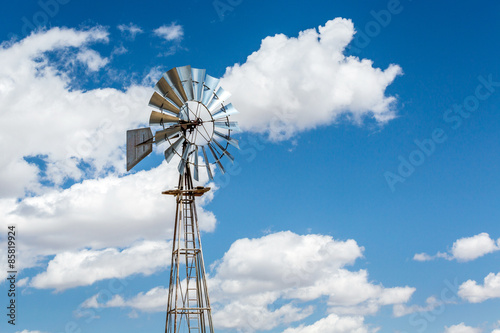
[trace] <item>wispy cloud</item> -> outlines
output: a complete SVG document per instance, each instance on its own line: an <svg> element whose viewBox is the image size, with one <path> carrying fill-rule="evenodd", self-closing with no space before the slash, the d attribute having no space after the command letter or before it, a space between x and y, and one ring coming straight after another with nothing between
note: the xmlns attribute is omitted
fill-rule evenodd
<svg viewBox="0 0 500 333"><path fill-rule="evenodd" d="M164 40L162 44L161 43L161 48L167 47L167 51L162 51L158 56L169 56L175 54L178 50L182 49L181 44L182 39L184 35L184 31L182 26L173 22L169 25L164 25L158 28L153 31L156 36Z"/></svg>
<svg viewBox="0 0 500 333"><path fill-rule="evenodd" d="M161 38L165 39L167 41L178 41L182 40L184 34L183 27L179 25L174 22L173 22L169 25L164 25L154 30L154 34Z"/></svg>
<svg viewBox="0 0 500 333"><path fill-rule="evenodd" d="M442 300L438 300L436 297L432 296L426 299L426 306L414 305L408 306L404 304L400 304L394 305L393 309L393 313L395 317L400 317L405 316L409 314L420 312L427 312L432 311L436 308L446 303Z"/></svg>
<svg viewBox="0 0 500 333"><path fill-rule="evenodd" d="M132 23L127 24L129 25L124 24L118 25L117 28L121 31L123 35L130 39L134 40L137 35L143 33L143 30L138 26Z"/></svg>
<svg viewBox="0 0 500 333"><path fill-rule="evenodd" d="M97 71L109 63L109 59L101 57L100 54L93 50L87 49L83 49L77 54L76 59L86 65L90 71Z"/></svg>

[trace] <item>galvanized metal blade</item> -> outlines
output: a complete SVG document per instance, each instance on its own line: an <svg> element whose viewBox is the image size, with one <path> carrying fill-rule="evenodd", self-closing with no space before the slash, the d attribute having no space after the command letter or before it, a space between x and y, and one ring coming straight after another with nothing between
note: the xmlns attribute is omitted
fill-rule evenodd
<svg viewBox="0 0 500 333"><path fill-rule="evenodd" d="M152 111L149 122L150 126L153 126L158 125L162 126L167 123L175 123L181 120L177 117L172 116L167 114L155 111Z"/></svg>
<svg viewBox="0 0 500 333"><path fill-rule="evenodd" d="M229 105L223 105L220 110L213 114L212 117L215 120L219 119L235 114L239 113L239 112L232 104L232 103L227 104Z"/></svg>
<svg viewBox="0 0 500 333"><path fill-rule="evenodd" d="M232 138L231 137L221 133L215 130L214 129L214 134L216 135L230 144L239 149L239 146L238 141Z"/></svg>
<svg viewBox="0 0 500 333"><path fill-rule="evenodd" d="M182 157L180 162L178 166L178 170L181 175L183 175L185 171L186 164L188 163L188 158L191 148L191 144L188 142L183 148Z"/></svg>
<svg viewBox="0 0 500 333"><path fill-rule="evenodd" d="M227 122L214 122L214 126L220 128L224 129L228 129L237 132L241 132L241 130L239 127L237 122L229 122L225 121Z"/></svg>
<svg viewBox="0 0 500 333"><path fill-rule="evenodd" d="M214 96L207 108L210 112L212 112L222 107L223 107L223 102L228 99L231 95L232 94L225 90L221 87L219 87L214 95Z"/></svg>
<svg viewBox="0 0 500 333"><path fill-rule="evenodd" d="M180 108L183 104L175 89L168 84L168 83L163 76L156 84L154 89L160 93L163 97L167 98Z"/></svg>
<svg viewBox="0 0 500 333"><path fill-rule="evenodd" d="M181 127L180 126L176 126L155 132L155 142L156 144L160 144L164 142L168 139L173 138L173 137L181 132Z"/></svg>
<svg viewBox="0 0 500 333"><path fill-rule="evenodd" d="M194 161L193 165L194 165L193 175L195 180L198 181L199 181L198 164L198 146L195 146L194 153L193 152L194 158L193 156Z"/></svg>
<svg viewBox="0 0 500 333"><path fill-rule="evenodd" d="M149 102L149 106L157 108L161 110L167 110L173 112L174 114L178 114L179 112L179 108L169 101L156 92L154 92Z"/></svg>
<svg viewBox="0 0 500 333"><path fill-rule="evenodd" d="M193 91L192 74L191 67L192 66L188 65L187 66L177 67L177 70L181 83L186 94L187 100L190 101L194 99L193 96Z"/></svg>
<svg viewBox="0 0 500 333"><path fill-rule="evenodd" d="M164 154L165 154L165 158L167 162L170 162L174 155L179 151L179 147L185 140L184 136L181 136L178 140L167 149Z"/></svg>
<svg viewBox="0 0 500 333"><path fill-rule="evenodd" d="M205 77L203 93L202 102L205 106L209 104L209 103L212 99L214 95L215 89L216 89L218 85L220 80L209 75L206 75Z"/></svg>
<svg viewBox="0 0 500 333"><path fill-rule="evenodd" d="M203 154L204 160L206 167L208 176L210 180L213 180L213 175L210 167L210 163L207 157L207 155L204 146L201 146Z"/></svg>
<svg viewBox="0 0 500 333"><path fill-rule="evenodd" d="M185 102L180 92L176 87L170 78L167 71L163 74L163 78L169 85L173 90L180 101L181 104L183 105Z"/></svg>
<svg viewBox="0 0 500 333"><path fill-rule="evenodd" d="M203 88L203 82L205 78L206 71L207 70L203 69L192 68L191 70L192 74L193 94L193 99L196 101L201 102L202 98Z"/></svg>
<svg viewBox="0 0 500 333"><path fill-rule="evenodd" d="M234 164L234 157L216 140L211 141L214 142L217 146L222 151L224 155L226 155L231 162L232 163Z"/></svg>
<svg viewBox="0 0 500 333"><path fill-rule="evenodd" d="M185 91L180 76L179 78L179 73L176 68L173 68L167 72L165 78L168 83L176 89L180 96L182 101L185 103L188 99Z"/></svg>
<svg viewBox="0 0 500 333"><path fill-rule="evenodd" d="M209 141L208 146L217 164L220 168L223 175L225 172L225 170L220 161L220 159L217 155L215 151L210 142Z"/></svg>

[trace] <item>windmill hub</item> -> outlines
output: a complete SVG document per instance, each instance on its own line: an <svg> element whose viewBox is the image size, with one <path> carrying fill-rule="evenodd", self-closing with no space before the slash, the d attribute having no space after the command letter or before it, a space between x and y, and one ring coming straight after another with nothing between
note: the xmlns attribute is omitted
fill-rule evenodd
<svg viewBox="0 0 500 333"><path fill-rule="evenodd" d="M205 145L212 141L214 133L214 126L211 114L205 105L197 101L187 101L180 109L181 120L180 123L184 131L184 134L186 141L193 145Z"/></svg>

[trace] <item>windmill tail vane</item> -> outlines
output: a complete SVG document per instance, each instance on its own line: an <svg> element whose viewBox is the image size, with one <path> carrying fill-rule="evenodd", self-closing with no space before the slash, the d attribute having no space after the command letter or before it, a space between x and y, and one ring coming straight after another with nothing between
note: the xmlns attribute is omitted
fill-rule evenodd
<svg viewBox="0 0 500 333"><path fill-rule="evenodd" d="M163 194L175 196L177 205L175 217L168 297L167 301L165 333L195 332L199 333L214 332L201 243L195 200L211 189L203 186L193 187L193 178L199 182L200 169L207 174L209 180L213 180L213 166L217 165L221 172L225 172L222 162L224 155L232 164L235 157L228 151L229 145L239 149L238 141L231 137L231 133L240 131L237 122L229 121L229 116L238 113L234 105L225 103L231 94L222 88L218 79L206 74L205 69L198 69L185 66L172 69L163 74L155 86L148 105L153 108L149 120L149 127L136 129L127 131L127 172L152 152L154 145L166 144L165 159L169 163L176 154L181 159L178 165L179 181L176 189L162 192ZM154 135L151 127L155 128Z"/></svg>

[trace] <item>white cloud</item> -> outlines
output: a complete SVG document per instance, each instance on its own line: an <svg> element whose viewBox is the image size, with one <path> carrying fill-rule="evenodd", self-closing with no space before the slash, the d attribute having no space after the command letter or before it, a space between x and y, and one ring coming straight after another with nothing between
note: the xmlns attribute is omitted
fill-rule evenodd
<svg viewBox="0 0 500 333"><path fill-rule="evenodd" d="M464 238L455 241L452 247L451 253L453 257L460 261L470 261L489 253L500 250L500 246L496 245L494 240L486 233L481 233L472 237ZM496 242L500 245L500 239Z"/></svg>
<svg viewBox="0 0 500 333"><path fill-rule="evenodd" d="M146 86L153 86L158 82L158 78L161 78L164 72L163 68L160 66L155 66L157 67L152 67L146 75L145 74L142 80L142 84Z"/></svg>
<svg viewBox="0 0 500 333"><path fill-rule="evenodd" d="M114 48L111 54L112 56L121 55L126 53L129 51L122 45L115 47Z"/></svg>
<svg viewBox="0 0 500 333"><path fill-rule="evenodd" d="M121 24L116 27L124 34L124 35L133 40L138 34L143 33L143 30L138 26L132 23L127 24L129 25L123 24Z"/></svg>
<svg viewBox="0 0 500 333"><path fill-rule="evenodd" d="M418 253L414 255L413 260L420 261L429 261L433 259L433 257L425 253Z"/></svg>
<svg viewBox="0 0 500 333"><path fill-rule="evenodd" d="M224 290L233 293L252 293L254 287L261 291L265 285L267 291L272 291L283 286L283 282L290 287L308 281L317 270L327 275L333 271L337 271L340 267L354 263L354 261L362 256L363 247L359 247L354 240L340 241L333 240L330 236L316 235L301 236L290 232L278 232L254 239L241 239L234 242L216 267L218 277L226 282ZM245 284L234 284L226 283L234 279L240 281L245 278ZM269 257L269 253L277 254ZM324 265L327 260L329 265Z"/></svg>
<svg viewBox="0 0 500 333"><path fill-rule="evenodd" d="M322 332L335 333L361 333L376 332L378 329L369 329L364 323L364 318L361 316L339 316L335 314L330 314L330 315L316 322L311 325L302 325L296 328L290 328L286 329L283 333L318 333Z"/></svg>
<svg viewBox="0 0 500 333"><path fill-rule="evenodd" d="M445 303L441 300L438 300L436 297L432 296L426 299L426 306L422 306L416 305L407 306L404 304L397 304L393 306L393 313L395 317L401 317L410 314L418 312L428 312L432 311L439 306L441 306Z"/></svg>
<svg viewBox="0 0 500 333"><path fill-rule="evenodd" d="M76 59L83 63L87 66L90 71L97 71L106 65L109 61L110 60L106 58L102 58L96 51L88 49L83 49L77 54Z"/></svg>
<svg viewBox="0 0 500 333"><path fill-rule="evenodd" d="M242 129L261 133L268 133L271 140L280 140L287 139L300 132L333 123L343 114L360 124L365 116L370 116L380 123L384 123L395 117L395 97L385 96L385 90L402 71L398 65L391 65L385 70L374 68L371 60L344 55L343 51L352 39L355 32L352 21L345 19L337 18L318 28L301 31L296 39L281 34L265 38L262 42L259 50L251 54L243 65L237 64L227 69L221 83L223 87L232 93L232 103L242 112L234 118L240 120Z"/></svg>
<svg viewBox="0 0 500 333"><path fill-rule="evenodd" d="M183 28L181 25L177 25L174 21L169 25L164 25L154 30L155 35L166 40L167 41L180 41L183 37L184 33Z"/></svg>
<svg viewBox="0 0 500 333"><path fill-rule="evenodd" d="M231 305L232 300L251 295L273 292L278 292L278 298L299 300L305 302L326 296L330 311L340 314L364 314L377 312L380 306L406 302L414 291L414 288L405 287L387 288L369 282L367 270L349 271L343 267L351 264L362 255L363 248L358 246L354 240L336 241L329 236L317 235L308 235L302 236L289 232L279 232L256 239L242 239L235 242L216 267L217 273L211 281L212 293L217 301ZM270 297L267 302L269 306L274 300Z"/></svg>
<svg viewBox="0 0 500 333"><path fill-rule="evenodd" d="M43 333L43 332L36 330L38 331L24 330L22 331L18 331L15 333Z"/></svg>
<svg viewBox="0 0 500 333"><path fill-rule="evenodd" d="M26 190L37 190L40 186L38 182L38 177L39 169L35 165L27 163L20 155L18 158L10 161L0 158L1 169L0 178L0 197L23 195Z"/></svg>
<svg viewBox="0 0 500 333"><path fill-rule="evenodd" d="M500 298L500 273L494 274L495 273L490 273L484 278L483 285L479 285L476 281L469 280L461 284L458 291L458 295L469 302L474 303L479 303L489 299L496 298Z"/></svg>
<svg viewBox="0 0 500 333"><path fill-rule="evenodd" d="M418 261L429 261L433 260L437 258L443 258L449 260L453 259L454 258L450 255L446 253L438 252L437 254L432 256L425 253L418 253L414 255L413 260Z"/></svg>
<svg viewBox="0 0 500 333"><path fill-rule="evenodd" d="M272 310L270 306L276 299L272 296L259 294L254 296L240 298L231 302L223 307L214 308L213 315L214 324L217 328L242 331L259 331L272 329L279 325L288 325L302 320L313 314L313 306L307 306L302 308L290 303L280 306L274 306Z"/></svg>
<svg viewBox="0 0 500 333"><path fill-rule="evenodd" d="M454 259L460 262L464 262L473 260L490 253L500 250L500 238L496 241L490 237L488 233L483 233L470 237L465 237L457 240L453 243L452 248L449 254L440 252L432 256L425 253L421 253L415 254L413 259L417 261L426 261L433 260L437 258L443 258L448 260L452 260Z"/></svg>
<svg viewBox="0 0 500 333"><path fill-rule="evenodd" d="M27 285L30 279L31 278L27 277L22 279L21 279L17 282L17 286L19 287L23 287Z"/></svg>
<svg viewBox="0 0 500 333"><path fill-rule="evenodd" d="M124 278L134 274L150 275L155 272L166 268L166 263L170 262L170 255L171 243L159 241L144 241L121 251L115 248L107 248L103 250L83 250L76 252L66 252L58 253L49 263L46 271L37 275L31 279L30 286L41 289L53 288L59 291L74 287L90 285L99 280L114 278Z"/></svg>
<svg viewBox="0 0 500 333"><path fill-rule="evenodd" d="M128 300L124 300L121 296L116 294L112 298L104 299L107 295L105 294L96 294L84 301L81 305L82 308L100 308L123 307L129 307L134 309L138 309L144 312L158 312L165 311L166 307L166 302L169 290L162 287L156 287L145 293L140 293L134 297Z"/></svg>
<svg viewBox="0 0 500 333"><path fill-rule="evenodd" d="M298 235L291 232L279 232L255 239L242 239L235 241L224 256L212 269L216 272L208 279L215 327L233 330L268 330L281 325L289 326L309 316L314 311L309 302L316 300L326 300L327 311L332 314L310 327L299 327L296 332L308 332L331 321L337 323L338 333L344 329L357 328L361 332L369 332L363 325L363 315L376 313L382 306L406 303L416 289L408 287L385 288L381 285L369 282L367 272L363 270L353 272L343 268L362 256L363 248L357 245L354 240L336 241L329 236L319 235ZM139 302L134 298L112 302L95 302L90 299L84 307L95 307L128 306L138 310L151 311L151 304L156 304L157 311L164 311L165 305L164 289L159 287L138 295L143 302Z"/></svg>
<svg viewBox="0 0 500 333"><path fill-rule="evenodd" d="M481 329L468 326L466 326L462 321L462 323L448 327L445 327L444 333L479 333L483 331Z"/></svg>

